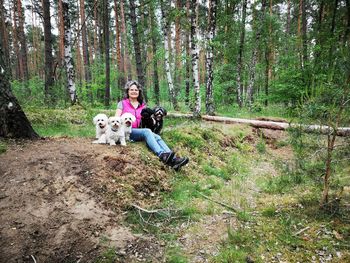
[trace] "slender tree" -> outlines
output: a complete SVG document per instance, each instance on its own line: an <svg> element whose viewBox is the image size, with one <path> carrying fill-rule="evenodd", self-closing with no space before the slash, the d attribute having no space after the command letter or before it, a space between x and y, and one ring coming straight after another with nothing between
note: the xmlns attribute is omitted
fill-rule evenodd
<svg viewBox="0 0 350 263"><path fill-rule="evenodd" d="M91 73L90 66L89 49L87 37L86 21L85 10L85 2L84 0L80 0L80 11L81 27L82 39L83 59L84 67L85 85L87 92L89 102L92 103L93 101L91 86Z"/></svg>
<svg viewBox="0 0 350 263"><path fill-rule="evenodd" d="M191 13L191 58L192 64L193 82L194 86L195 102L193 113L194 117L198 117L200 116L201 108L201 98L200 94L199 75L198 65L199 55L199 51L197 41L197 20L198 14L197 16L198 10L198 0L191 0L191 9L190 7Z"/></svg>
<svg viewBox="0 0 350 263"><path fill-rule="evenodd" d="M242 17L240 29L240 35L239 50L238 54L237 71L237 102L240 108L243 106L243 89L242 76L243 60L243 56L245 40L245 26L246 14L247 0L243 0L242 7Z"/></svg>
<svg viewBox="0 0 350 263"><path fill-rule="evenodd" d="M104 0L103 7L104 5L103 18L103 30L105 49L105 93L104 102L105 106L109 106L110 102L110 57L109 52L110 54L109 37L109 7L108 0Z"/></svg>
<svg viewBox="0 0 350 263"><path fill-rule="evenodd" d="M64 35L65 57L65 64L67 80L67 88L70 98L71 103L74 104L76 103L77 99L75 83L75 72L72 53L72 35L70 19L69 14L69 1L67 0L62 0L63 15L64 27Z"/></svg>
<svg viewBox="0 0 350 263"><path fill-rule="evenodd" d="M168 86L172 104L173 104L174 109L178 109L177 99L175 94L173 81L170 62L169 47L169 41L168 34L169 26L167 18L167 9L163 0L161 0L162 23L163 34L164 38L164 43L165 57L164 61L165 65L165 70Z"/></svg>
<svg viewBox="0 0 350 263"><path fill-rule="evenodd" d="M208 31L207 38L208 44L206 60L207 77L206 84L206 110L207 114L212 115L214 114L214 110L213 87L213 63L214 55L213 53L214 49L212 43L213 39L215 35L216 20L216 16L217 0L210 0L209 3L208 27Z"/></svg>
<svg viewBox="0 0 350 263"><path fill-rule="evenodd" d="M45 51L44 55L45 59L45 98L48 104L51 105L55 102L53 87L54 85L53 65L52 46L52 41L51 24L50 17L51 19L50 8L50 1L48 0L42 0L43 13L44 29L44 35Z"/></svg>
<svg viewBox="0 0 350 263"><path fill-rule="evenodd" d="M29 79L28 68L27 53L27 49L26 36L24 32L24 17L22 5L22 1L21 0L17 0L17 5L18 29L18 35L20 47L19 49L20 51L20 57L21 75L21 79L26 83ZM30 91L28 87L26 87L26 91L30 94ZM25 85L27 86L27 82Z"/></svg>
<svg viewBox="0 0 350 263"><path fill-rule="evenodd" d="M129 0L130 8L130 19L131 23L132 31L133 42L135 55L136 65L137 74L138 82L144 87L145 83L144 74L144 70L142 61L141 48L139 38L139 34L137 25L136 10L136 5L134 0Z"/></svg>

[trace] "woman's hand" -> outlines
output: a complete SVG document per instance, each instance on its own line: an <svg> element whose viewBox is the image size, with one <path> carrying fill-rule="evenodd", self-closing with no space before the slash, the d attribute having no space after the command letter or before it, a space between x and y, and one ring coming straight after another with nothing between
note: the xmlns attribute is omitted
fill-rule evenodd
<svg viewBox="0 0 350 263"><path fill-rule="evenodd" d="M118 117L120 117L122 113L122 110L121 109L117 109L116 112L115 116Z"/></svg>

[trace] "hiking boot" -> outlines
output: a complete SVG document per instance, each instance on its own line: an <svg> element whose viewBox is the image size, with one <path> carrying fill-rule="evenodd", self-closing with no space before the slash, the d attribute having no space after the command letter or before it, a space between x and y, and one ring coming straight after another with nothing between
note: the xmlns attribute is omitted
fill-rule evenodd
<svg viewBox="0 0 350 263"><path fill-rule="evenodd" d="M189 158L187 157L175 157L169 165L176 171L179 171L181 167L185 165L189 162Z"/></svg>
<svg viewBox="0 0 350 263"><path fill-rule="evenodd" d="M175 153L173 152L164 152L160 154L159 157L162 162L166 164L170 164L172 161L175 155Z"/></svg>

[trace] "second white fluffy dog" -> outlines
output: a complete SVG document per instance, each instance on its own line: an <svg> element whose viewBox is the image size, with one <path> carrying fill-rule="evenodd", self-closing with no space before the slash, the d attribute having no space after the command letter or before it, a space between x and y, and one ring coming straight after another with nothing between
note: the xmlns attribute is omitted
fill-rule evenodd
<svg viewBox="0 0 350 263"><path fill-rule="evenodd" d="M126 113L122 114L120 118L121 118L122 124L124 131L125 135L125 139L128 141L130 141L130 136L132 129L132 123L136 120L135 116L130 113Z"/></svg>
<svg viewBox="0 0 350 263"><path fill-rule="evenodd" d="M126 146L126 142L124 128L120 117L115 117L115 116L109 118L109 127L107 131L107 142L111 145L117 145L115 144L119 141L122 146Z"/></svg>

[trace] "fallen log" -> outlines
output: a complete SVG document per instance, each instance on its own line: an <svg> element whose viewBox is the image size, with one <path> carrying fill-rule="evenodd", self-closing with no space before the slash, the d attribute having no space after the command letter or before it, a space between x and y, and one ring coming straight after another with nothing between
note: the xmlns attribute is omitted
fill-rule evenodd
<svg viewBox="0 0 350 263"><path fill-rule="evenodd" d="M246 119L226 117L205 115L201 115L201 119L208 121L212 121L224 123L229 124L239 123L240 124L246 124L256 128L261 128L277 130L285 130L289 128L300 128L308 133L313 133L328 134L333 133L333 128L328 126L322 125L306 125L302 124L281 122L267 121ZM347 137L345 136L350 136L350 127L339 127L336 131L337 135ZM193 118L193 114L172 113L168 113L168 116L174 117Z"/></svg>

